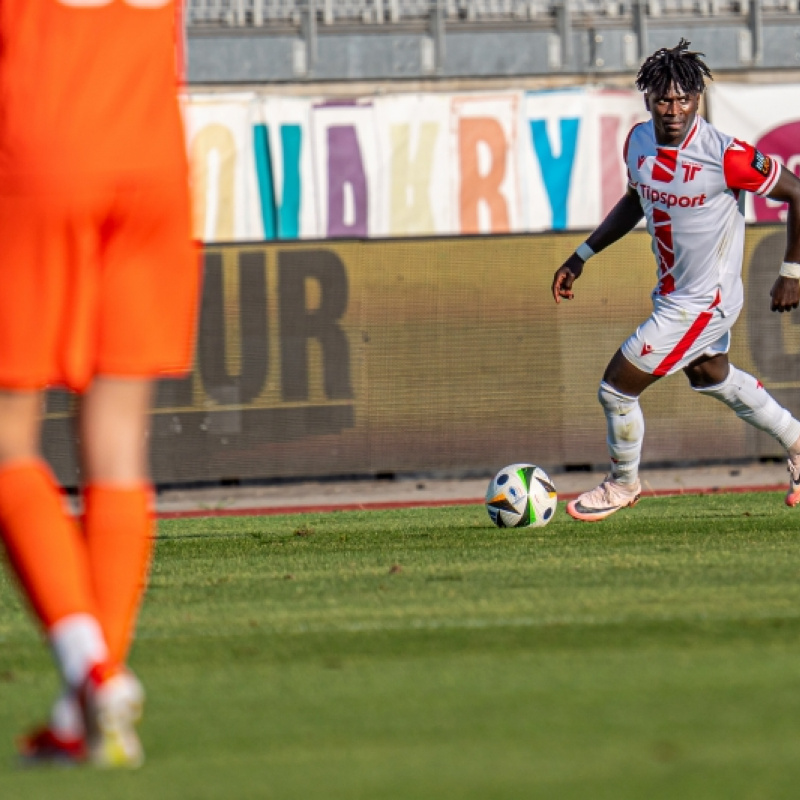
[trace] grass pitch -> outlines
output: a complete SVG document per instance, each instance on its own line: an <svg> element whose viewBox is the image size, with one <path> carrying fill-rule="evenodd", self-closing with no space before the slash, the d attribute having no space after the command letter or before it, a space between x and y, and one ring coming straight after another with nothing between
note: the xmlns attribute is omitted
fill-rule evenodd
<svg viewBox="0 0 800 800"><path fill-rule="evenodd" d="M375 800L509 799L796 798L800 781L800 518L776 493L653 498L598 525L578 524L560 513L542 530L496 530L481 507L242 518L212 518L162 522L152 579L131 661L150 693L142 734L149 761L138 773L102 773L88 769L21 771L12 766L12 737L43 716L56 687L48 657L8 580L0 584L0 799L89 798Z"/></svg>

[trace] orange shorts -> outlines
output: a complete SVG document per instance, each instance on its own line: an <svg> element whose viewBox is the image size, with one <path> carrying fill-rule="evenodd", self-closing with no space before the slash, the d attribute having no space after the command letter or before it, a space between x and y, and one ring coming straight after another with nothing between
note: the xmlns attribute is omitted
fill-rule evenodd
<svg viewBox="0 0 800 800"><path fill-rule="evenodd" d="M117 177L106 180L76 181L69 191L46 192L12 185L0 190L0 387L10 389L40 389L54 384L82 392L96 375L128 377L153 377L184 374L191 369L201 266L197 247L191 242L188 188L180 169L174 175Z"/></svg>

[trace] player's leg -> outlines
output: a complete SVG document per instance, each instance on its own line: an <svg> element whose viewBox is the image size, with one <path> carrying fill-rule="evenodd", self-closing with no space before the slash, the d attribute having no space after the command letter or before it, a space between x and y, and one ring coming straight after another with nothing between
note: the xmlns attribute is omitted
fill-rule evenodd
<svg viewBox="0 0 800 800"><path fill-rule="evenodd" d="M97 618L86 543L80 528L64 509L60 489L38 452L42 394L37 391L7 391L0 398L0 528L13 567L51 643L66 690L54 707L49 727L20 741L20 754L36 762L60 755L73 760L81 756L81 747L64 747L65 731L80 732L73 742L83 746L83 735L101 707L111 707L135 685L125 675L114 674L101 624ZM98 325L96 320L98 280L105 272L99 257L102 243L97 226L110 198L103 187L86 185L48 194L46 204L40 191L0 196L0 239L3 251L0 273L14 290L0 294L0 384L17 390L62 383L78 391L84 390L97 362ZM111 757L102 757L102 764L115 765Z"/></svg>
<svg viewBox="0 0 800 800"><path fill-rule="evenodd" d="M644 371L627 359L620 349L612 359L605 372L599 388L598 396L607 420L607 441L611 462L611 473L614 480L626 486L638 486L638 470L644 433L644 420L638 400L640 394L659 379L660 377Z"/></svg>
<svg viewBox="0 0 800 800"><path fill-rule="evenodd" d="M790 484L785 502L792 507L800 502L800 422L770 395L759 380L729 363L727 352L713 355L705 355L683 369L694 390L719 400L732 409L736 415L756 428L769 434L787 450Z"/></svg>
<svg viewBox="0 0 800 800"><path fill-rule="evenodd" d="M182 167L156 175L141 175L116 196L114 217L104 240L101 258L104 267L98 288L94 380L82 397L80 414L81 442L84 471L85 528L92 581L112 657L121 662L127 654L145 584L153 540L150 481L148 472L147 439L153 382L157 376L184 374L191 368L199 282L199 258L189 238L189 213L187 183ZM127 670L123 673L139 691L122 697L108 714L87 714L87 722L97 721L97 735L89 739L97 759L135 763L142 758L135 727L142 699L141 687Z"/></svg>
<svg viewBox="0 0 800 800"><path fill-rule="evenodd" d="M610 473L598 487L581 495L567 505L567 511L574 518L583 521L598 521L625 507L632 506L638 501L641 491L638 472L645 426L638 398L641 393L659 378L633 365L619 349L606 369L598 391L598 398L603 408L607 423L607 442L611 463Z"/></svg>
<svg viewBox="0 0 800 800"><path fill-rule="evenodd" d="M84 478L85 524L93 581L112 656L123 662L126 656L150 556L153 532L147 439L154 377L187 372L191 367L199 281L199 260L188 236L188 197L185 180L179 170L175 175L142 177L119 196L113 229L104 243L103 262L105 266L99 286L95 380L81 398L80 421Z"/></svg>
<svg viewBox="0 0 800 800"><path fill-rule="evenodd" d="M101 633L96 630L95 607L88 576L85 547L79 530L67 511L58 485L39 453L40 412L42 400L40 392L16 391L0 391L0 526L10 562L34 611L51 640L58 663L66 683L74 687L80 686L89 666L106 657L106 646Z"/></svg>
<svg viewBox="0 0 800 800"><path fill-rule="evenodd" d="M126 656L144 586L153 540L148 452L148 432L155 377L186 374L191 369L199 290L200 267L199 254L192 243L188 186L183 151L174 151L174 165L157 174L141 173L116 195L113 219L103 243L101 258L104 266L98 289L94 381L81 398L80 423L84 474L85 524L93 583L112 656L122 662Z"/></svg>
<svg viewBox="0 0 800 800"><path fill-rule="evenodd" d="M686 366L719 341L727 346L728 339L724 337L736 318L736 313L723 315L718 308L719 302L717 297L705 311L689 312L670 303L655 301L653 312L622 345L607 367L600 387L599 398L607 419L607 440L612 463L611 474L595 489L582 495L566 507L570 515L583 521L598 521L622 508L635 504L640 494L638 470L644 431L644 422L638 400L640 394L660 378Z"/></svg>
<svg viewBox="0 0 800 800"><path fill-rule="evenodd" d="M39 454L39 437L42 397L39 391L0 391L0 527L10 564L49 640L66 690L54 707L49 726L19 741L22 756L34 761L56 759L79 760L84 756L83 719L75 698L94 665L107 660L107 646L97 619L89 581L85 546L78 527L66 511L59 486Z"/></svg>
<svg viewBox="0 0 800 800"><path fill-rule="evenodd" d="M151 496L147 458L147 443L152 379L97 376L82 397L79 414L82 464L84 473L84 525L90 576L99 618L108 643L111 664L123 665L127 657L137 613L145 587L153 540ZM143 752L134 728L140 717L144 696L141 686L126 668L117 675L118 685L106 698L100 697L96 708L88 707L89 747L94 761L110 766L136 766L143 760Z"/></svg>
<svg viewBox="0 0 800 800"><path fill-rule="evenodd" d="M151 379L98 376L82 397L80 409L81 451L85 478L84 493L84 526L91 579L99 618L106 636L112 661L125 663L130 644L136 615L145 586L153 542L152 493L149 476L147 443L152 386Z"/></svg>

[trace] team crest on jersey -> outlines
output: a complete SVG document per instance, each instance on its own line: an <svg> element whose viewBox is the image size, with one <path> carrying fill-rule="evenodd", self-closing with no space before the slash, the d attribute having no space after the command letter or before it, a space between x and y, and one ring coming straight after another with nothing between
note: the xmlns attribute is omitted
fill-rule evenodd
<svg viewBox="0 0 800 800"><path fill-rule="evenodd" d="M641 168L643 164L646 159L646 155L639 155L637 162L637 169L641 169Z"/></svg>
<svg viewBox="0 0 800 800"><path fill-rule="evenodd" d="M761 153L759 150L755 150L753 160L751 165L757 172L766 177L769 177L772 167L772 163L770 157Z"/></svg>
<svg viewBox="0 0 800 800"><path fill-rule="evenodd" d="M683 182L689 182L694 180L697 175L702 169L702 165L687 161L683 161L681 164L683 171Z"/></svg>

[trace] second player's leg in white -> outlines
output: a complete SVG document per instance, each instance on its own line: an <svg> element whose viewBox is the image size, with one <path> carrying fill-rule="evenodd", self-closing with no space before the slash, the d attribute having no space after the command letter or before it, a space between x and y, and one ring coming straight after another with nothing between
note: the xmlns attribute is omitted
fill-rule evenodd
<svg viewBox="0 0 800 800"><path fill-rule="evenodd" d="M582 494L567 505L567 513L577 520L589 522L602 520L621 509L635 504L640 497L641 489L638 473L645 427L643 415L637 398L623 394L604 381L600 385L598 396L607 418L607 441L611 462L611 471L598 487Z"/></svg>
<svg viewBox="0 0 800 800"><path fill-rule="evenodd" d="M731 364L726 379L717 385L705 387L693 387L697 391L720 400L733 410L739 417L753 426L773 436L785 448L788 457L789 487L785 501L787 505L794 506L800 503L800 422L796 419L769 394L761 383L753 376L737 368Z"/></svg>

